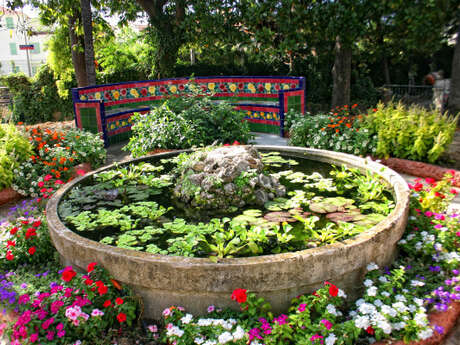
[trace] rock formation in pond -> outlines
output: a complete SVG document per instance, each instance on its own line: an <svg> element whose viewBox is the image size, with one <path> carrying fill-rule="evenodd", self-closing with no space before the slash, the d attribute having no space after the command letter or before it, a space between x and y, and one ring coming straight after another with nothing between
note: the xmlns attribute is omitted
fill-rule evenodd
<svg viewBox="0 0 460 345"><path fill-rule="evenodd" d="M268 201L286 194L285 187L275 178L264 173L264 166L257 150L251 146L224 146L208 151L204 150L193 153L179 166L179 174L174 191L176 198L195 208L227 210L232 207L243 207L247 205L263 205Z"/></svg>

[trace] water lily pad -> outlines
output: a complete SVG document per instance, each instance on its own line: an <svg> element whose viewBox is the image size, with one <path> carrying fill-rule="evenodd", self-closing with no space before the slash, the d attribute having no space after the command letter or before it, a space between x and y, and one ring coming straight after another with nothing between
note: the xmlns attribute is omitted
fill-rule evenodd
<svg viewBox="0 0 460 345"><path fill-rule="evenodd" d="M290 208L291 208L290 202L289 201L291 200L284 198L276 198L272 201L266 202L264 205L265 208L271 211L277 211L286 210Z"/></svg>
<svg viewBox="0 0 460 345"><path fill-rule="evenodd" d="M310 203L309 207L312 212L323 214L327 213L340 212L344 212L347 208L353 206L354 200L341 197L333 197L335 198L329 197L331 198L317 199L319 201L314 201Z"/></svg>
<svg viewBox="0 0 460 345"><path fill-rule="evenodd" d="M293 218L289 212L281 212L277 211L279 212L270 212L264 215L264 219L270 222L280 223L285 222L294 222L297 220Z"/></svg>
<svg viewBox="0 0 460 345"><path fill-rule="evenodd" d="M306 211L305 211L301 208L293 208L295 209L290 209L288 212L292 215L296 215L306 217L310 216L313 213Z"/></svg>
<svg viewBox="0 0 460 345"><path fill-rule="evenodd" d="M330 213L326 215L326 218L336 223L341 222L353 222L361 220L365 218L365 216L360 214L361 213L353 212L333 212L335 213Z"/></svg>
<svg viewBox="0 0 460 345"><path fill-rule="evenodd" d="M381 214L372 213L372 214L365 215L364 214L365 218L356 222L355 223L355 224L363 226L367 226L367 227L376 225L376 224L385 219L385 216Z"/></svg>

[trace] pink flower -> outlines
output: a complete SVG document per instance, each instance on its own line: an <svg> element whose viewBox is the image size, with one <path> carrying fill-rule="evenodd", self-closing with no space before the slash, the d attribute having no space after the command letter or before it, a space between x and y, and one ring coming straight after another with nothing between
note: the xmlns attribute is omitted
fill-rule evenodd
<svg viewBox="0 0 460 345"><path fill-rule="evenodd" d="M44 330L48 329L50 325L54 322L54 318L52 316L51 318L47 320L44 323L43 321L42 327Z"/></svg>
<svg viewBox="0 0 460 345"><path fill-rule="evenodd" d="M317 339L319 339L321 344L323 344L323 340L321 339L324 337L318 334L316 334L314 335L310 338L310 340L313 344L316 340Z"/></svg>
<svg viewBox="0 0 460 345"><path fill-rule="evenodd" d="M153 333L157 333L158 331L158 327L155 325L150 325L147 327L149 331Z"/></svg>
<svg viewBox="0 0 460 345"><path fill-rule="evenodd" d="M55 301L51 304L50 309L52 314L56 314L61 306L65 305L64 304L62 301L58 300L56 301Z"/></svg>
<svg viewBox="0 0 460 345"><path fill-rule="evenodd" d="M18 302L20 304L25 304L29 302L30 300L30 296L28 294L24 294L19 297Z"/></svg>
<svg viewBox="0 0 460 345"><path fill-rule="evenodd" d="M330 330L331 329L333 325L329 320L325 319L324 319L320 321L327 329L328 330Z"/></svg>
<svg viewBox="0 0 460 345"><path fill-rule="evenodd" d="M43 181L39 181L38 183L38 187L43 188L44 186L44 182Z"/></svg>
<svg viewBox="0 0 460 345"><path fill-rule="evenodd" d="M63 181L58 179L58 180L55 181L56 186L57 185L61 185L65 183Z"/></svg>
<svg viewBox="0 0 460 345"><path fill-rule="evenodd" d="M81 312L81 308L78 306L73 306L75 307L70 307L66 310L65 314L67 318L73 321L77 320Z"/></svg>
<svg viewBox="0 0 460 345"><path fill-rule="evenodd" d="M61 330L57 332L57 334L58 338L62 338L65 334L65 330Z"/></svg>
<svg viewBox="0 0 460 345"><path fill-rule="evenodd" d="M440 220L445 220L445 216L442 214L437 214L436 212L435 217L435 219Z"/></svg>
<svg viewBox="0 0 460 345"><path fill-rule="evenodd" d="M457 233L456 231L456 236L459 237L460 237L460 231L458 231Z"/></svg>
<svg viewBox="0 0 460 345"><path fill-rule="evenodd" d="M77 175L82 176L86 174L86 171L82 169L77 169L76 172Z"/></svg>
<svg viewBox="0 0 460 345"><path fill-rule="evenodd" d="M215 310L215 306L214 305L210 305L209 307L208 305L207 312L209 313L213 312Z"/></svg>
<svg viewBox="0 0 460 345"><path fill-rule="evenodd" d="M433 216L433 212L429 211L427 211L424 213L426 217L430 217Z"/></svg>
<svg viewBox="0 0 460 345"><path fill-rule="evenodd" d="M47 339L51 341L52 340L54 339L55 332L53 331L48 331L46 337Z"/></svg>
<svg viewBox="0 0 460 345"><path fill-rule="evenodd" d="M44 177L44 181L48 181L52 179L53 178L52 175L48 174Z"/></svg>
<svg viewBox="0 0 460 345"><path fill-rule="evenodd" d="M92 313L91 311L91 316L95 317L99 316L103 316L104 314L104 312L98 309L93 309Z"/></svg>
<svg viewBox="0 0 460 345"><path fill-rule="evenodd" d="M431 178L427 178L425 179L426 183L431 184L435 183L435 179Z"/></svg>
<svg viewBox="0 0 460 345"><path fill-rule="evenodd" d="M39 333L33 333L31 334L29 339L30 343L33 343L37 341L39 337L38 334Z"/></svg>
<svg viewBox="0 0 460 345"><path fill-rule="evenodd" d="M62 323L58 323L58 325L56 327L57 330L59 331L64 329L64 324Z"/></svg>
<svg viewBox="0 0 460 345"><path fill-rule="evenodd" d="M166 308L162 313L165 318L166 318L171 315L171 310L168 308Z"/></svg>
<svg viewBox="0 0 460 345"><path fill-rule="evenodd" d="M300 304L297 310L300 312L301 312L305 311L306 307L306 304Z"/></svg>
<svg viewBox="0 0 460 345"><path fill-rule="evenodd" d="M450 193L455 195L459 193L458 192L456 189L452 188L450 191Z"/></svg>

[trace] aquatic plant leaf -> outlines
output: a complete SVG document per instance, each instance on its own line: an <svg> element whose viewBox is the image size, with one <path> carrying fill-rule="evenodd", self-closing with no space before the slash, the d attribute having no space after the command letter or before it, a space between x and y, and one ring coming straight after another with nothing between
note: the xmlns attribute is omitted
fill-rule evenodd
<svg viewBox="0 0 460 345"><path fill-rule="evenodd" d="M296 222L296 221L289 212L281 212L277 211L279 212L271 212L267 213L264 215L264 219L270 222L278 223L287 222Z"/></svg>
<svg viewBox="0 0 460 345"><path fill-rule="evenodd" d="M289 199L283 198L276 198L272 201L269 201L264 204L264 207L269 210L272 211L278 211L285 210L291 208L291 206L289 202Z"/></svg>

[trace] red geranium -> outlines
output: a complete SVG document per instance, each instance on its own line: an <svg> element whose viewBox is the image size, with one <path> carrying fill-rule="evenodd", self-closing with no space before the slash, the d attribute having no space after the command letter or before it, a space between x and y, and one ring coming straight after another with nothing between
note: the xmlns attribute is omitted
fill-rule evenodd
<svg viewBox="0 0 460 345"><path fill-rule="evenodd" d="M374 328L373 330L372 326L369 326L366 330L367 333L371 335L374 335L375 333Z"/></svg>
<svg viewBox="0 0 460 345"><path fill-rule="evenodd" d="M95 267L97 264L96 262L93 262L89 264L88 263L87 270L88 273L93 271Z"/></svg>
<svg viewBox="0 0 460 345"><path fill-rule="evenodd" d="M14 256L11 251L7 251L6 256L6 260L10 261L14 259Z"/></svg>
<svg viewBox="0 0 460 345"><path fill-rule="evenodd" d="M98 292L101 296L107 293L108 289L108 287L104 285L102 285L98 287Z"/></svg>
<svg viewBox="0 0 460 345"><path fill-rule="evenodd" d="M231 297L231 299L236 301L239 303L243 303L247 301L247 298L246 289L235 289L232 294Z"/></svg>
<svg viewBox="0 0 460 345"><path fill-rule="evenodd" d="M126 314L125 314L121 312L117 315L117 321L118 319L119 323L121 323L125 321L126 321Z"/></svg>
<svg viewBox="0 0 460 345"><path fill-rule="evenodd" d="M336 297L338 294L339 289L335 285L331 283L326 281L325 284L325 285L329 285L329 293L332 297Z"/></svg>
<svg viewBox="0 0 460 345"><path fill-rule="evenodd" d="M37 235L36 233L36 229L34 228L28 228L26 232L25 237L26 239L30 239L29 238Z"/></svg>
<svg viewBox="0 0 460 345"><path fill-rule="evenodd" d="M112 304L110 300L106 300L103 304L103 307L106 308L110 306Z"/></svg>
<svg viewBox="0 0 460 345"><path fill-rule="evenodd" d="M76 273L71 266L67 267L66 267L62 273L61 277L64 281L69 282L75 277Z"/></svg>
<svg viewBox="0 0 460 345"><path fill-rule="evenodd" d="M124 300L122 298L118 297L117 297L115 301L116 304L119 305L123 304L124 302Z"/></svg>
<svg viewBox="0 0 460 345"><path fill-rule="evenodd" d="M37 247L33 246L29 248L28 251L29 254L32 255L36 252L36 248Z"/></svg>
<svg viewBox="0 0 460 345"><path fill-rule="evenodd" d="M13 235L17 233L18 229L17 227L13 227L10 231L10 234Z"/></svg>

